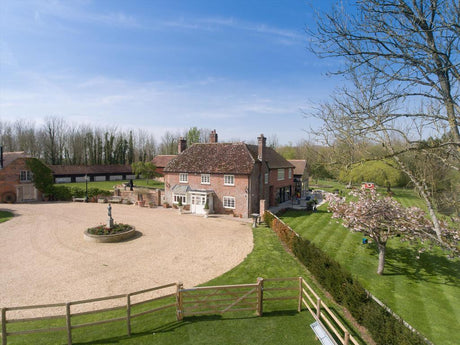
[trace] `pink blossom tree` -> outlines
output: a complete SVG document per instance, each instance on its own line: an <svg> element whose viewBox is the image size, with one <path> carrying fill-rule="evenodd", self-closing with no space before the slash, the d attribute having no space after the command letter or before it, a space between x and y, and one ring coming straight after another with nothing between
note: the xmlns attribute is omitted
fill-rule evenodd
<svg viewBox="0 0 460 345"><path fill-rule="evenodd" d="M403 241L410 241L414 243L424 242L428 241L432 244L437 244L444 248L447 248L453 255L458 254L457 243L459 239L458 231L448 228L444 222L441 227L443 239L439 240L432 223L425 215L422 210L416 207L405 208L390 196L383 197L374 190L359 190L349 193L357 198L357 201L346 201L345 198L330 193L326 198L329 203L328 209L333 213L332 217L342 219L344 226L353 231L360 232L369 237L376 243L379 254L379 262L377 272L379 275L383 275L385 261L386 245L389 238L399 235Z"/></svg>

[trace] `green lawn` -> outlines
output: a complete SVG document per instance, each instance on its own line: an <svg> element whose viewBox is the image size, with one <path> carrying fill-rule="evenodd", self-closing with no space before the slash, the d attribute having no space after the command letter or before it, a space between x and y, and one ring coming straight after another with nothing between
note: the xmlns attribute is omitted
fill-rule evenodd
<svg viewBox="0 0 460 345"><path fill-rule="evenodd" d="M88 182L88 188L96 188L104 190L109 190L107 191L113 190L113 186L118 185L129 182L127 179L122 181L110 181L92 182ZM133 181L135 186L140 187L154 188L163 189L164 187L164 183L153 180L149 180L148 182L144 179L138 179ZM55 184L58 186L77 187L84 190L86 186L85 182L79 182L75 183L65 183Z"/></svg>
<svg viewBox="0 0 460 345"><path fill-rule="evenodd" d="M295 301L264 303L264 317L256 317L254 313L232 313L219 316L186 317L183 322L176 322L174 309L134 319L132 327L133 335L129 339L126 335L126 325L122 322L73 330L73 339L76 344L201 344L280 344L286 345L303 344L315 345L319 344L309 326L314 320L307 310L297 314ZM296 259L285 251L275 234L269 229L265 227L254 228L254 249L241 264L223 275L207 283L209 285L248 283L255 283L257 278L283 277L302 276L308 279L308 273L302 265L298 263ZM66 344L66 332L8 337L8 344ZM81 322L88 322L93 320L97 317L80 316ZM65 326L65 321L55 320L53 326ZM8 325L10 331L18 328L18 324ZM33 327L43 327L44 322L36 323ZM328 303L332 309L338 310L337 306ZM111 312L111 317L122 316ZM320 293L321 298L327 299ZM310 285L315 285L309 280Z"/></svg>
<svg viewBox="0 0 460 345"><path fill-rule="evenodd" d="M303 237L310 240L322 249L361 280L364 286L373 294L433 342L440 345L451 345L458 344L458 337L455 331L460 323L460 311L458 307L460 300L460 259L450 260L439 250L424 253L420 255L420 259L416 259L417 252L407 244L403 244L397 239L390 240L387 247L387 257L384 276L380 276L376 274L378 259L377 249L372 244L366 245L361 244L362 235L358 233L353 233L337 223L326 210L326 206L322 205L316 213L307 213L300 211L289 211L281 218ZM397 190L396 195L402 204L413 205L413 194Z"/></svg>
<svg viewBox="0 0 460 345"><path fill-rule="evenodd" d="M7 221L10 219L14 216L13 213L6 211L0 211L0 223Z"/></svg>

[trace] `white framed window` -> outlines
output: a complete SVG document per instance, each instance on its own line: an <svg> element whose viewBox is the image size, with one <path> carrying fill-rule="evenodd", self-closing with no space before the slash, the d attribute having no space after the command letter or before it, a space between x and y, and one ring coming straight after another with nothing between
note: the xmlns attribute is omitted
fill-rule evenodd
<svg viewBox="0 0 460 345"><path fill-rule="evenodd" d="M31 182L32 180L32 173L31 171L21 170L20 173L20 182Z"/></svg>
<svg viewBox="0 0 460 345"><path fill-rule="evenodd" d="M285 170L283 169L279 169L277 170L278 176L278 181L286 179L285 178Z"/></svg>
<svg viewBox="0 0 460 345"><path fill-rule="evenodd" d="M182 183L188 183L188 174L186 173L180 173L179 176L179 182Z"/></svg>
<svg viewBox="0 0 460 345"><path fill-rule="evenodd" d="M180 199L182 203L184 206L186 203L186 195L177 194L173 194L173 202L174 204L178 204L179 202Z"/></svg>
<svg viewBox="0 0 460 345"><path fill-rule="evenodd" d="M235 209L236 201L235 203L235 198L230 196L224 196L223 199L223 204L224 208L228 208Z"/></svg>
<svg viewBox="0 0 460 345"><path fill-rule="evenodd" d="M292 177L292 170L290 167L288 170L288 178L291 179Z"/></svg>
<svg viewBox="0 0 460 345"><path fill-rule="evenodd" d="M269 180L269 174L270 173L266 172L264 178L265 185L266 184L268 184Z"/></svg>
<svg viewBox="0 0 460 345"><path fill-rule="evenodd" d="M201 184L210 184L210 174L201 174Z"/></svg>
<svg viewBox="0 0 460 345"><path fill-rule="evenodd" d="M224 175L224 185L230 186L234 186L235 185L234 180L234 175Z"/></svg>
<svg viewBox="0 0 460 345"><path fill-rule="evenodd" d="M205 205L206 201L206 196L202 195L192 195L191 198L191 204L194 205Z"/></svg>

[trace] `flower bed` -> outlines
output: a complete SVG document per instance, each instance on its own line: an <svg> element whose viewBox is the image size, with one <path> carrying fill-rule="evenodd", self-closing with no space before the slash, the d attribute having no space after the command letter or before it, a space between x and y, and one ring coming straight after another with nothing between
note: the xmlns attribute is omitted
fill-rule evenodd
<svg viewBox="0 0 460 345"><path fill-rule="evenodd" d="M128 224L116 223L118 224L114 224L112 228L108 228L107 226L103 225L99 225L95 227L89 228L84 232L84 236L85 240L102 243L119 242L130 238L136 234L136 231L134 227Z"/></svg>

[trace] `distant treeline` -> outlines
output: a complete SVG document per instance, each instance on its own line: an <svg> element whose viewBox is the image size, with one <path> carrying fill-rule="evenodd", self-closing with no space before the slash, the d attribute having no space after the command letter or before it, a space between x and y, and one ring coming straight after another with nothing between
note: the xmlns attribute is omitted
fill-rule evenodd
<svg viewBox="0 0 460 345"><path fill-rule="evenodd" d="M71 124L59 117L47 117L43 125L37 125L34 121L18 120L12 122L0 120L0 144L5 152L23 151L31 156L41 159L47 164L56 165L130 164L137 161L151 161L156 154L177 154L177 141L180 136L186 138L189 145L196 142L205 142L209 137L210 130L193 127L181 133L172 133L168 131L158 140L152 134L143 129L131 130L120 129L115 126L102 128L88 125L79 125Z"/></svg>

